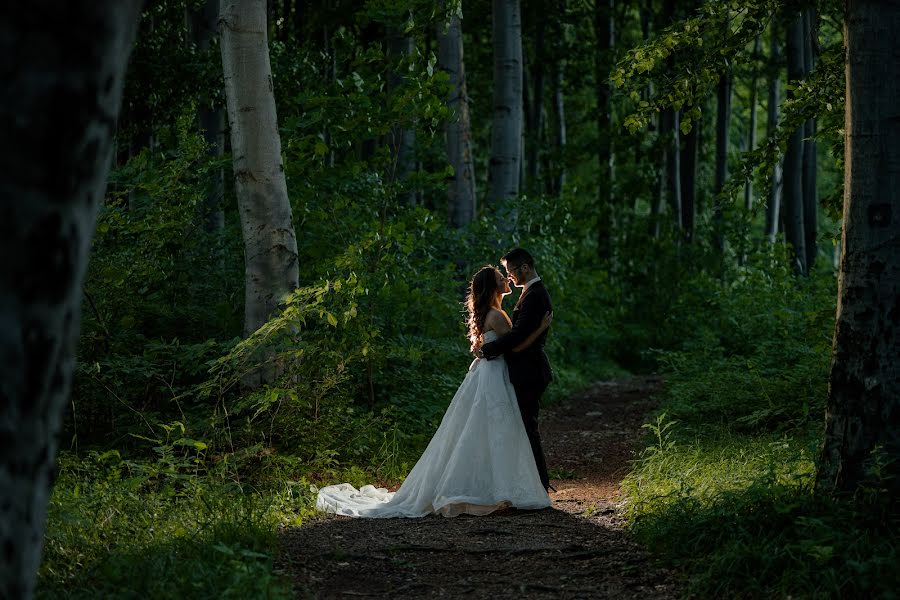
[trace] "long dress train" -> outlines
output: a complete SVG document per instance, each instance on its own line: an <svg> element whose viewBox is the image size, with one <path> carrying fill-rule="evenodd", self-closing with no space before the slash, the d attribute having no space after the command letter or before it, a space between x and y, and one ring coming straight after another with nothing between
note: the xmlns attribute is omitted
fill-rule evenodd
<svg viewBox="0 0 900 600"><path fill-rule="evenodd" d="M438 514L450 517L462 514L484 515L504 507L536 509L549 507L551 502L540 480L529 441L526 434L505 360L499 358L492 360L476 359L459 387L430 443L398 491L393 493L370 485L357 489L346 483L324 487L318 491L317 509L346 516L371 518L416 517ZM485 343L496 339L496 333L490 331L485 334Z"/></svg>

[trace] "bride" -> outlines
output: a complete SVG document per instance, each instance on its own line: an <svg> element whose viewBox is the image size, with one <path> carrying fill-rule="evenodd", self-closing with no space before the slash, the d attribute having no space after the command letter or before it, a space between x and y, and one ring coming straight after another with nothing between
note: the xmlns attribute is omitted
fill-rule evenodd
<svg viewBox="0 0 900 600"><path fill-rule="evenodd" d="M541 482L510 380L505 359L490 360L476 359L459 387L430 443L397 492L367 485L358 490L347 483L325 487L318 490L317 509L346 516L371 518L414 517L436 514L452 517L461 514L484 515L502 508L541 509L551 505L549 497ZM502 297L510 293L508 281L495 267L485 266L470 281L466 304L468 315L467 322L473 351L508 332L512 324L501 308ZM550 324L552 317L548 312L538 330L512 351L518 352L530 346Z"/></svg>

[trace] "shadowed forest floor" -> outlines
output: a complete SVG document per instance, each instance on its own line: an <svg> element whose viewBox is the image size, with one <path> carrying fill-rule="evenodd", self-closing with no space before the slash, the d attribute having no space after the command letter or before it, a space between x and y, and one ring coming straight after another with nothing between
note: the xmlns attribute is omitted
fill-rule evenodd
<svg viewBox="0 0 900 600"><path fill-rule="evenodd" d="M447 597L496 598L501 597L560 598L670 598L676 595L673 574L655 564L646 551L630 538L616 512L621 478L627 473L642 433L641 425L654 405L652 395L661 387L659 378L639 377L602 383L541 412L541 429L555 492L551 509L538 511L505 510L483 517L359 520L331 515L299 528L283 529L278 570L292 579L297 597L335 598L344 597Z"/></svg>

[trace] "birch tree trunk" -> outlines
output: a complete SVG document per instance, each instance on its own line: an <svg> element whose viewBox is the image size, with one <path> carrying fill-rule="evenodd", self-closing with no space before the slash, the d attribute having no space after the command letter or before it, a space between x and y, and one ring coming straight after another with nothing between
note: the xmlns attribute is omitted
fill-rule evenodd
<svg viewBox="0 0 900 600"><path fill-rule="evenodd" d="M455 14L445 26L439 23L437 35L439 50L439 66L449 74L450 93L447 102L451 115L446 127L447 155L449 164L453 167L454 173L448 188L448 197L450 222L455 228L463 227L474 220L476 212L476 191L472 151L471 128L464 63L463 44L460 19Z"/></svg>
<svg viewBox="0 0 900 600"><path fill-rule="evenodd" d="M223 156L225 124L223 107L214 101L214 93L203 99L198 109L197 116L199 125L210 156L217 158ZM219 12L219 0L206 0L199 10L191 11L192 37L200 53L207 53L210 49L217 33ZM224 196L224 171L220 169L211 176L206 196L201 206L201 215L205 230L210 233L221 232L224 228L223 200Z"/></svg>
<svg viewBox="0 0 900 600"><path fill-rule="evenodd" d="M826 414L826 430L817 485L826 491L851 492L872 476L875 466L881 464L883 478L876 483L896 497L900 492L900 329L897 322L900 311L900 126L900 63L896 59L900 52L900 3L875 0L846 0L845 40L846 48L845 185L837 315Z"/></svg>
<svg viewBox="0 0 900 600"><path fill-rule="evenodd" d="M222 57L237 198L244 244L245 276L245 334L249 335L266 322L285 295L293 291L298 285L298 263L297 246L283 167L267 40L266 0L223 0L220 19ZM266 383L274 376L274 370L264 370L260 374L261 382ZM245 381L249 386L259 382Z"/></svg>
<svg viewBox="0 0 900 600"><path fill-rule="evenodd" d="M803 193L802 176L803 154L803 140L805 128L801 126L789 138L784 159L784 172L783 203L785 234L786 242L790 245L795 271L803 276L807 273L804 226L803 219ZM788 77L788 82L796 82L803 78L803 16L799 11L795 11L788 16L792 19L787 28L787 42L786 46Z"/></svg>
<svg viewBox="0 0 900 600"><path fill-rule="evenodd" d="M778 119L778 108L780 100L780 44L778 27L773 22L770 40L770 73L767 104L767 136L770 140L776 132ZM777 159L775 163L770 183L767 201L765 227L764 235L770 244L774 244L778 233L783 180L781 159Z"/></svg>
<svg viewBox="0 0 900 600"><path fill-rule="evenodd" d="M55 472L57 438L71 387L75 346L79 333L82 287L98 207L105 189L114 150L113 137L120 108L125 70L140 15L140 1L119 0L73 0L63 3L40 1L25 9L7 11L0 23L0 44L4 57L4 83L0 96L0 146L4 158L0 165L0 300L0 446L0 532L4 550L0 570L0 598L31 599L41 555L47 505Z"/></svg>
<svg viewBox="0 0 900 600"><path fill-rule="evenodd" d="M817 254L817 212L818 206L817 189L817 148L814 138L816 130L816 119L809 119L804 125L803 157L802 170L803 204L805 263L807 271L813 268ZM816 39L816 20L815 11L811 9L806 9L803 16L804 41L803 45L804 77L808 77L815 65Z"/></svg>
<svg viewBox="0 0 900 600"><path fill-rule="evenodd" d="M492 0L494 69L493 113L488 201L495 207L500 208L500 220L502 228L513 229L517 213L511 204L519 194L519 182L521 163L523 121L521 13L519 0Z"/></svg>

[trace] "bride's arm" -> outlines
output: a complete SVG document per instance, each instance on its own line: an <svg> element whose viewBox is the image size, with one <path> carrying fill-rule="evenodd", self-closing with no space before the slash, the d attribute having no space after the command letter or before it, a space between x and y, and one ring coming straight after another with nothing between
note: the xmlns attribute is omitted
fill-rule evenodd
<svg viewBox="0 0 900 600"><path fill-rule="evenodd" d="M547 312L544 317L539 328L532 333L521 343L512 349L513 352L520 352L531 346L537 339L550 325L552 321L552 312Z"/></svg>

